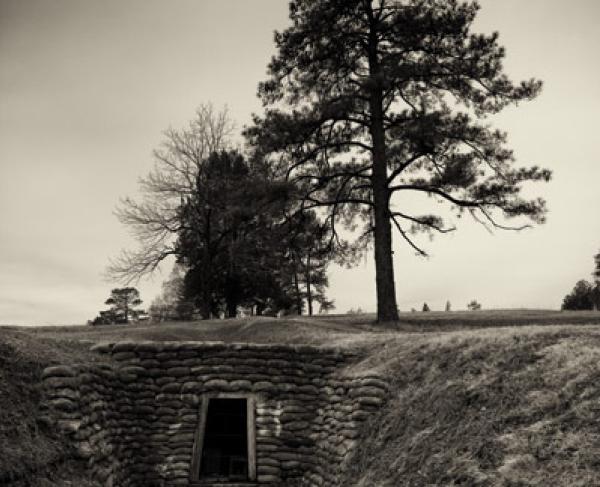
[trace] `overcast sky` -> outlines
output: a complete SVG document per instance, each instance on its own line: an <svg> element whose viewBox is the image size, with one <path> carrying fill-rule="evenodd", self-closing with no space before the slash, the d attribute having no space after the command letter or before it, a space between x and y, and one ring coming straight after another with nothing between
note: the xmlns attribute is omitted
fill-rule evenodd
<svg viewBox="0 0 600 487"><path fill-rule="evenodd" d="M216 107L227 105L239 128L249 123L251 113L261 110L255 92L273 52L273 31L287 25L287 2L283 0L0 0L0 324L34 324L83 323L94 316L117 283L103 281L102 275L109 258L136 244L113 214L120 197L137 195L137 179L152 167L151 151L162 141L162 131L170 126L180 128L193 117L196 106L211 101ZM543 93L537 100L507 110L490 121L507 132L518 161L524 165L537 164L554 170L553 182L535 186L534 193L547 199L550 211L547 225L519 233L498 231L491 235L475 222L459 219L457 233L421 241L432 257L421 259L395 238L395 266L398 302L401 309L420 308L425 300L432 309L442 309L448 299L456 310L475 298L486 308L556 308L578 279L592 277L593 255L600 250L600 149L598 129L600 110L600 2L593 0L484 0L475 30L488 33L497 29L507 50L506 71L515 80L536 77L545 81ZM369 257L352 270L330 268L330 293L340 313L352 308L375 310L374 269ZM148 306L170 270L168 265L162 273L137 285Z"/></svg>

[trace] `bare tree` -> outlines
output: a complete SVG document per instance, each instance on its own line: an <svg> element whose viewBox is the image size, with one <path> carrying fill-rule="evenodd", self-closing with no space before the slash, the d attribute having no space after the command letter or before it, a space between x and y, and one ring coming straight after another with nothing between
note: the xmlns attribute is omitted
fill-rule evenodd
<svg viewBox="0 0 600 487"><path fill-rule="evenodd" d="M182 130L169 129L164 133L165 139L161 146L153 152L155 163L154 168L139 181L142 195L141 201L128 197L122 199L116 211L116 215L122 223L130 227L139 245L136 250L123 250L118 257L110 261L107 272L109 278L127 283L138 280L145 275L152 273L165 258L178 252L175 245L177 235L185 223L180 217L182 202L197 192L197 177L203 170L203 165L210 154L229 148L234 127L226 109L217 112L211 104L204 104L197 109L195 118Z"/></svg>

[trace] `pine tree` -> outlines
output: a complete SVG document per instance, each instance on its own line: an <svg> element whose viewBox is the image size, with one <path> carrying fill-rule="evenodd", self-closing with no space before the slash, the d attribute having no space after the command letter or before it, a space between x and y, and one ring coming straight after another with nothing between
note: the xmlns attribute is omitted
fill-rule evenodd
<svg viewBox="0 0 600 487"><path fill-rule="evenodd" d="M503 72L504 49L498 45L498 34L484 35L470 33L479 5L450 0L293 0L290 4L291 27L275 35L277 52L269 66L270 78L259 86L259 94L267 110L263 117L255 116L254 124L245 134L259 153L268 154L279 173L304 189L302 208L324 209L326 221L338 239L336 225L363 223L363 231L357 243L374 242L378 322L398 320L392 256L392 226L420 256L426 253L411 236L418 231L447 233L452 230L438 214L418 215L398 206L405 195L424 196L449 204L459 215L468 210L479 222L499 228L508 228L498 217L523 216L538 224L544 221L545 207L543 199L526 200L519 195L522 182L548 180L551 172L535 167L514 169L512 152L505 146L506 136L480 120L512 103L535 98L542 84L534 79L514 85ZM521 223L510 228L524 228Z"/></svg>
<svg viewBox="0 0 600 487"><path fill-rule="evenodd" d="M105 304L110 305L114 316L120 321L127 323L129 322L131 317L136 315L136 311L134 308L142 304L139 292L135 287L126 287L124 288L118 288L112 289L110 297L105 302Z"/></svg>

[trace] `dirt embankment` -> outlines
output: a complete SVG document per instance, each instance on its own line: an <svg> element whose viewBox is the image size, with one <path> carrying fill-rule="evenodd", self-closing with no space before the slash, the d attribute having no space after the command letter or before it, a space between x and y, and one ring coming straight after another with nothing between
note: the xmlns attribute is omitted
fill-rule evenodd
<svg viewBox="0 0 600 487"><path fill-rule="evenodd" d="M41 385L41 375L44 368L50 365L85 360L95 360L86 352L87 346L74 342L59 343L51 340L36 338L28 333L0 329L0 485L19 487L93 486L88 481L84 462L74 457L70 443L58 433L52 421L45 415Z"/></svg>
<svg viewBox="0 0 600 487"><path fill-rule="evenodd" d="M386 407L371 418L340 485L367 487L411 487L467 485L484 487L569 486L600 486L600 327L600 313L564 314L565 324L557 323L559 313L513 311L509 313L481 313L479 324L474 313L461 321L457 313L408 316L399 328L376 329L363 317L336 317L288 320L235 320L224 322L159 324L99 328L81 327L54 329L0 329L0 485L20 486L89 486L85 464L75 458L68 444L44 418L39 384L42 370L48 365L80 363L99 358L87 351L90 343L105 340L210 340L323 344L364 347L370 357L360 365L387 376L392 388Z"/></svg>
<svg viewBox="0 0 600 487"><path fill-rule="evenodd" d="M366 425L364 438L340 484L365 487L426 486L515 487L538 486L600 487L600 333L592 329L553 329L510 329L455 333L434 339L421 337L411 342L392 341L372 355L372 367L384 370L392 385L391 397L385 408Z"/></svg>

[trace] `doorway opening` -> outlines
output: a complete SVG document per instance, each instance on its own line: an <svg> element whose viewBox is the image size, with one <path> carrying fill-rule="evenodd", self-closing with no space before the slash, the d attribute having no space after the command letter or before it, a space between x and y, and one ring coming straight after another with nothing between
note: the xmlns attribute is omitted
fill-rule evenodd
<svg viewBox="0 0 600 487"><path fill-rule="evenodd" d="M249 480L248 423L248 406L246 398L209 398L207 407L199 473L200 480L207 480L220 482L245 481Z"/></svg>

